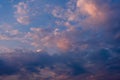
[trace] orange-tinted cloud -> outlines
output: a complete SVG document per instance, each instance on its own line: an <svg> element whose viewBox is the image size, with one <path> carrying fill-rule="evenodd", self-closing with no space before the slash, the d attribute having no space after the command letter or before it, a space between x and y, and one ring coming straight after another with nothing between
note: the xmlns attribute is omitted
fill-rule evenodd
<svg viewBox="0 0 120 80"><path fill-rule="evenodd" d="M59 49L63 51L68 51L70 47L70 41L66 38L62 38L58 40L57 40L56 44Z"/></svg>
<svg viewBox="0 0 120 80"><path fill-rule="evenodd" d="M103 22L105 22L107 16L106 15L106 11L101 8L107 9L103 6L98 6L97 2L96 4L94 0L77 0L76 5L78 8L80 12L80 14L83 14L83 16L87 16L85 20L82 21L83 26L84 25L88 25L87 26L91 24L92 25L99 24L103 24Z"/></svg>
<svg viewBox="0 0 120 80"><path fill-rule="evenodd" d="M82 13L83 12L84 13L85 11L85 15L87 13L89 15L93 17L102 16L104 15L102 15L103 13L103 12L99 10L97 5L92 1L94 0L78 0L77 3L77 7L79 7Z"/></svg>

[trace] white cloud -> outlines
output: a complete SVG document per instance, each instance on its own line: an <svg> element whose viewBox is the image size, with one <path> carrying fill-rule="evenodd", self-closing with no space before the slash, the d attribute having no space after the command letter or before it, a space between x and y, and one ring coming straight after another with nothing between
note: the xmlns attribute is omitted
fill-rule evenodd
<svg viewBox="0 0 120 80"><path fill-rule="evenodd" d="M15 16L17 20L20 24L27 25L30 23L30 19L29 15L28 11L29 13L28 6L25 2L19 2L16 6L15 4L16 11L15 12Z"/></svg>

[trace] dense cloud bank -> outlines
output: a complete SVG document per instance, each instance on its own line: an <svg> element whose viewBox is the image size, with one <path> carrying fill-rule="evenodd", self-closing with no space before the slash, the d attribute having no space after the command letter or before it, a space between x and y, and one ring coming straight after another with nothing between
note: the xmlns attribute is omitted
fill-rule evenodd
<svg viewBox="0 0 120 80"><path fill-rule="evenodd" d="M70 52L63 54L58 54L50 55L44 52L40 53L30 52L26 53L23 52L7 53L0 56L1 57L0 64L0 75L1 75L0 79L3 80L14 80L27 80L25 79L32 80L37 80L35 79L42 80L46 80L44 79L53 80L75 80L73 79L80 80L78 79L84 80L88 80L92 79L99 80L119 80L120 67L119 60L120 62L119 55L119 50L114 50L111 52L115 54L118 56L114 56L106 49L101 49L96 52Z"/></svg>

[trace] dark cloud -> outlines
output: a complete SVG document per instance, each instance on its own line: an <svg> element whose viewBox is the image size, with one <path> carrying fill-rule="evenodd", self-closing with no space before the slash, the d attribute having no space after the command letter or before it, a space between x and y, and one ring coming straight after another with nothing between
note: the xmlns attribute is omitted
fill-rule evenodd
<svg viewBox="0 0 120 80"><path fill-rule="evenodd" d="M80 77L80 79L82 80L86 79L88 76L88 79L91 79L90 75L91 76L97 80L99 80L99 78L105 80L110 78L109 74L115 74L110 76L113 78L118 75L119 75L120 68L119 67L119 57L116 56L115 58L112 56L111 56L109 51L104 49L102 49L97 52L89 52L90 55L86 55L89 54L85 52L77 53L79 52L74 53L76 52L67 53L63 55L62 54L58 54L50 55L44 52L42 53L29 52L23 53L25 52L17 53L17 52L10 55L8 53L6 54L7 56L0 56L2 57L2 61L1 59L0 64L2 65L0 68L0 75L2 76L4 75L8 77L9 76L15 75L17 76L18 74L20 78L20 75L23 80L28 79L29 79L32 74L33 77L33 74L37 75L42 76L44 80L48 78L49 76L50 80L54 79L53 75L48 74L44 71L50 72L52 74L64 76L68 76L72 78L71 79L71 80L74 79L79 80ZM38 79L42 79L42 78L38 77L35 78ZM101 75L102 73L106 75ZM25 75L28 77L23 77ZM47 78L43 76L45 76L46 74ZM69 80L70 78L69 78L65 80ZM20 79L15 79L18 80ZM8 58L8 54L9 56ZM51 75L51 79L50 77ZM57 80L59 80L58 78ZM61 78L60 80L62 80Z"/></svg>
<svg viewBox="0 0 120 80"><path fill-rule="evenodd" d="M11 65L12 66L8 65L5 61L4 63L4 60L0 60L0 66L1 64L0 69L0 75L10 75L15 74L19 71L16 67Z"/></svg>

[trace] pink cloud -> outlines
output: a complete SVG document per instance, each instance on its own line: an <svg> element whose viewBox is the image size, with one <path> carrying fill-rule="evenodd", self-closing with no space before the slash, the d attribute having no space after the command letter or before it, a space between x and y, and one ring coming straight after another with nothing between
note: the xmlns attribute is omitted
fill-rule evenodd
<svg viewBox="0 0 120 80"><path fill-rule="evenodd" d="M28 5L27 4L23 2L19 2L16 6L15 4L16 11L15 12L15 16L17 20L20 24L27 25L30 23L30 18L28 12L29 12L28 7Z"/></svg>

